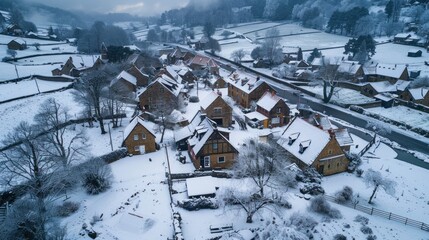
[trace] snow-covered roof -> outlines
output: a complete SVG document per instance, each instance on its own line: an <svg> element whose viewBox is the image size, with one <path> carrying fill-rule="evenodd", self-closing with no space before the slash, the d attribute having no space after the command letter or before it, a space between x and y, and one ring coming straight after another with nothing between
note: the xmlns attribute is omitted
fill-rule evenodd
<svg viewBox="0 0 429 240"><path fill-rule="evenodd" d="M25 45L26 43L26 41L21 38L18 38L11 40L14 41L21 45Z"/></svg>
<svg viewBox="0 0 429 240"><path fill-rule="evenodd" d="M410 83L409 81L399 80L396 83L392 84L388 81L374 82L369 83L378 93L393 92L400 91L404 91L406 88Z"/></svg>
<svg viewBox="0 0 429 240"><path fill-rule="evenodd" d="M286 129L277 143L290 153L303 162L309 166L313 163L325 147L330 141L330 135L326 132L297 117L289 125Z"/></svg>
<svg viewBox="0 0 429 240"><path fill-rule="evenodd" d="M322 129L323 130L328 130L333 129L333 127L330 120L329 120L328 116L317 113L318 114L313 114L308 121L313 124L313 125L318 127Z"/></svg>
<svg viewBox="0 0 429 240"><path fill-rule="evenodd" d="M337 71L341 73L356 74L359 69L360 69L361 65L360 66L359 62L353 61L345 61L341 62L337 70Z"/></svg>
<svg viewBox="0 0 429 240"><path fill-rule="evenodd" d="M204 109L206 109L219 97L221 97L218 94L212 91L213 92L211 92L200 102L200 106Z"/></svg>
<svg viewBox="0 0 429 240"><path fill-rule="evenodd" d="M411 36L411 34L407 33L399 33L395 35L394 38L407 38Z"/></svg>
<svg viewBox="0 0 429 240"><path fill-rule="evenodd" d="M364 71L366 75L374 75L385 76L395 78L399 78L405 70L406 72L408 68L404 65L394 64L375 64L364 68Z"/></svg>
<svg viewBox="0 0 429 240"><path fill-rule="evenodd" d="M129 82L134 85L138 84L137 83L137 81L136 77L133 76L129 73L125 71L123 71L115 78L118 80L123 79Z"/></svg>
<svg viewBox="0 0 429 240"><path fill-rule="evenodd" d="M128 48L133 51L140 51L140 47L139 49L136 45L132 44L133 45L125 45L124 47Z"/></svg>
<svg viewBox="0 0 429 240"><path fill-rule="evenodd" d="M379 99L379 100L387 102L392 100L394 99L390 96L382 93L380 94L378 94L374 96L375 99Z"/></svg>
<svg viewBox="0 0 429 240"><path fill-rule="evenodd" d="M161 84L169 91L173 94L173 95L178 96L181 91L183 87L183 85L178 83L172 79L168 76L164 74L163 74L160 76L155 80L151 83L150 83L148 87L144 88L143 88L138 92L137 96L139 96L145 92L153 85L156 83L160 83Z"/></svg>
<svg viewBox="0 0 429 240"><path fill-rule="evenodd" d="M166 69L167 72L173 77L176 82L181 83L182 81L181 75L180 77L179 75L171 66L167 66Z"/></svg>
<svg viewBox="0 0 429 240"><path fill-rule="evenodd" d="M334 129L333 131L335 135L335 137L340 146L348 146L353 144L353 140L349 132L346 128L341 128L343 129Z"/></svg>
<svg viewBox="0 0 429 240"><path fill-rule="evenodd" d="M266 116L258 112L254 111L255 112L251 112L244 115L249 119L257 119L259 121L263 121L269 119Z"/></svg>
<svg viewBox="0 0 429 240"><path fill-rule="evenodd" d="M196 128L201 122L201 111L197 111L197 112L193 118L187 126L181 128L174 131L174 137L176 142L180 141L184 139L188 138L192 136Z"/></svg>
<svg viewBox="0 0 429 240"><path fill-rule="evenodd" d="M195 134L191 137L190 141L190 145L193 145L193 151L196 155L198 153L212 134L214 132L214 128L210 120L206 117L197 127L194 132Z"/></svg>
<svg viewBox="0 0 429 240"><path fill-rule="evenodd" d="M265 81L262 80L258 80L255 78L249 75L243 76L245 77L240 77L240 75L236 74L235 74L228 78L226 78L227 82L235 87L248 94L252 92L253 91Z"/></svg>
<svg viewBox="0 0 429 240"><path fill-rule="evenodd" d="M148 124L145 120L138 116L136 116L129 124L124 130L124 139L125 139L129 136L132 131L136 126L138 124L142 125L145 129L155 137L155 135L151 130L150 126Z"/></svg>
<svg viewBox="0 0 429 240"><path fill-rule="evenodd" d="M420 88L408 89L408 91L409 91L411 95L414 100L419 100L424 99L424 97L428 94L429 88L426 88L422 87Z"/></svg>
<svg viewBox="0 0 429 240"><path fill-rule="evenodd" d="M257 105L258 106L268 111L271 111L274 106L280 101L283 101L283 99L274 93L268 92L267 92L258 100Z"/></svg>
<svg viewBox="0 0 429 240"><path fill-rule="evenodd" d="M410 49L409 48L408 53L416 53L417 54L419 52L423 52L419 49Z"/></svg>
<svg viewBox="0 0 429 240"><path fill-rule="evenodd" d="M202 66L217 67L218 67L218 64L211 58L200 55L197 55L191 59L189 63L190 64L194 64Z"/></svg>
<svg viewBox="0 0 429 240"><path fill-rule="evenodd" d="M216 192L216 187L215 182L213 177L209 176L202 176L204 177L200 177L190 178L186 179L186 182L188 197L192 197L208 195L217 193Z"/></svg>

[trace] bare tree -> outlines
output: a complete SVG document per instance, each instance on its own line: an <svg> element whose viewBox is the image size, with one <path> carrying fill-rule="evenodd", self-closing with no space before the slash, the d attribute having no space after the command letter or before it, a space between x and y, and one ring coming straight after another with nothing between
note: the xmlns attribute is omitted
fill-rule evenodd
<svg viewBox="0 0 429 240"><path fill-rule="evenodd" d="M240 63L243 58L248 54L244 49L240 49L233 51L231 54L231 58L236 62Z"/></svg>
<svg viewBox="0 0 429 240"><path fill-rule="evenodd" d="M380 172L375 171L371 169L368 169L365 174L364 176L364 180L367 186L369 186L374 188L369 200L368 203L371 204L374 197L380 186L387 194L392 195L395 193L396 182L393 181L382 176Z"/></svg>
<svg viewBox="0 0 429 240"><path fill-rule="evenodd" d="M281 39L279 30L275 28L273 28L266 31L265 38L261 46L262 53L265 58L269 60L271 64L278 64L282 62L284 57L282 51L280 43Z"/></svg>
<svg viewBox="0 0 429 240"><path fill-rule="evenodd" d="M131 100L132 98L128 93L124 91L122 92L118 92L117 89L115 90L110 87L106 88L103 95L104 97L102 102L103 108L107 110L109 116L111 117L112 121L112 128L116 128L121 125L121 122L123 114L124 114L126 105L125 106L125 101Z"/></svg>
<svg viewBox="0 0 429 240"><path fill-rule="evenodd" d="M265 194L264 188L275 180L275 176L283 172L285 160L275 146L265 143L260 142L255 139L248 139L239 151L240 153L234 165L235 175L242 178L248 177L253 181L258 189L261 196L263 198Z"/></svg>
<svg viewBox="0 0 429 240"><path fill-rule="evenodd" d="M3 182L10 186L15 186L19 184L25 187L30 197L34 202L33 212L34 216L32 218L34 221L31 228L26 229L32 233L32 239L47 239L47 224L50 220L47 208L48 197L57 189L58 177L55 173L61 168L61 165L47 154L45 145L38 136L39 134L37 127L31 125L26 122L22 122L10 133L9 133L3 143L5 145L21 142L22 143L0 153L0 175Z"/></svg>
<svg viewBox="0 0 429 240"><path fill-rule="evenodd" d="M103 89L109 85L111 79L119 73L119 72L115 65L106 65L101 68L89 71L85 74L78 80L74 86L75 90L74 94L75 100L86 106L90 106L94 113L95 118L99 121L101 131L101 135L106 133L104 126L102 110L102 97Z"/></svg>
<svg viewBox="0 0 429 240"><path fill-rule="evenodd" d="M34 118L39 130L46 132L47 133L41 136L41 140L45 145L46 153L48 156L61 163L64 169L66 169L74 162L84 157L88 151L88 140L83 130L78 130L74 129L74 126L67 126L67 125L71 119L68 113L68 108L64 107L53 98L50 98L41 104L39 111Z"/></svg>
<svg viewBox="0 0 429 240"><path fill-rule="evenodd" d="M337 70L338 68L339 63L339 59L337 59L333 62L323 62L323 65L315 76L315 78L314 83L315 83L322 86L323 88L323 102L328 103L331 99L333 95L338 84L338 80L339 74Z"/></svg>

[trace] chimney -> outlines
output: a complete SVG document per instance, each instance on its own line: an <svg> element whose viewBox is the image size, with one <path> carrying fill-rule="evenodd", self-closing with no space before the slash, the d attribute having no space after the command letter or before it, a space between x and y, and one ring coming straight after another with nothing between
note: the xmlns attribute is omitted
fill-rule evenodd
<svg viewBox="0 0 429 240"><path fill-rule="evenodd" d="M260 76L258 75L257 74L256 81L256 82L260 80Z"/></svg>

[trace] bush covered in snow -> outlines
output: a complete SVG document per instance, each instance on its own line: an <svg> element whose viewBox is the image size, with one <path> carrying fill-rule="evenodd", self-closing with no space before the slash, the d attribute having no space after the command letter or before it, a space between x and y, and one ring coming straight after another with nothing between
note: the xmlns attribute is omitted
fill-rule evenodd
<svg viewBox="0 0 429 240"><path fill-rule="evenodd" d="M357 169L356 171L356 175L359 177L361 177L363 175L364 171L363 169Z"/></svg>
<svg viewBox="0 0 429 240"><path fill-rule="evenodd" d="M78 202L67 201L63 203L63 204L56 207L56 215L61 217L65 217L69 216L75 212L79 209L80 205Z"/></svg>
<svg viewBox="0 0 429 240"><path fill-rule="evenodd" d="M90 161L89 164L85 164L85 168L82 169L82 184L83 186L89 194L95 195L105 191L110 188L112 179L112 174L111 167L105 163L105 161L99 158L97 158Z"/></svg>
<svg viewBox="0 0 429 240"><path fill-rule="evenodd" d="M354 220L356 222L358 222L362 224L363 225L367 225L369 223L369 219L366 217L359 215L357 215Z"/></svg>
<svg viewBox="0 0 429 240"><path fill-rule="evenodd" d="M367 226L362 226L360 229L362 233L367 234L372 234L373 232L371 228Z"/></svg>
<svg viewBox="0 0 429 240"><path fill-rule="evenodd" d="M367 238L367 240L376 240L377 239L376 235L368 235Z"/></svg>
<svg viewBox="0 0 429 240"><path fill-rule="evenodd" d="M199 100L198 96L190 96L189 98L189 102L194 103L200 102L199 101Z"/></svg>
<svg viewBox="0 0 429 240"><path fill-rule="evenodd" d="M311 195L315 195L324 194L325 192L323 188L320 184L316 183L307 183L299 189L302 194L307 194L307 193Z"/></svg>
<svg viewBox="0 0 429 240"><path fill-rule="evenodd" d="M318 222L307 214L303 214L296 212L290 216L290 217L288 221L288 226L292 226L297 230L303 232L308 232L308 230L312 230L316 225L317 227Z"/></svg>
<svg viewBox="0 0 429 240"><path fill-rule="evenodd" d="M344 186L343 189L335 193L335 201L338 203L343 204L349 202L353 199L353 190L352 188L348 186Z"/></svg>
<svg viewBox="0 0 429 240"><path fill-rule="evenodd" d="M306 183L310 182L313 183L319 183L320 185L321 181L322 175L319 173L313 168L308 168L300 172L296 175L296 180L302 182Z"/></svg>
<svg viewBox="0 0 429 240"><path fill-rule="evenodd" d="M341 218L342 216L339 210L331 207L329 203L327 201L323 196L317 196L312 199L310 203L309 209L314 212L326 215L332 218Z"/></svg>
<svg viewBox="0 0 429 240"><path fill-rule="evenodd" d="M263 240L281 239L300 240L308 240L309 238L304 234L288 226L274 222L268 221L270 222L266 222L266 226L257 232L257 236L256 239Z"/></svg>
<svg viewBox="0 0 429 240"><path fill-rule="evenodd" d="M188 199L180 201L177 201L178 206L183 208L189 211L196 211L202 209L217 209L219 206L216 200L217 199L212 198L200 197L201 198Z"/></svg>
<svg viewBox="0 0 429 240"><path fill-rule="evenodd" d="M333 239L334 240L347 240L347 237L342 234L336 234Z"/></svg>

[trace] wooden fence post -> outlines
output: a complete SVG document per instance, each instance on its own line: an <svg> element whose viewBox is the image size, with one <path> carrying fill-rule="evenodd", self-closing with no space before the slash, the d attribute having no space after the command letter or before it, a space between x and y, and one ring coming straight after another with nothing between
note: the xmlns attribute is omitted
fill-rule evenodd
<svg viewBox="0 0 429 240"><path fill-rule="evenodd" d="M390 221L392 213L390 212L388 220L389 219Z"/></svg>
<svg viewBox="0 0 429 240"><path fill-rule="evenodd" d="M405 222L405 226L406 224L407 226L408 218L406 218Z"/></svg>
<svg viewBox="0 0 429 240"><path fill-rule="evenodd" d="M374 208L371 208L371 212L370 215L373 215L373 212Z"/></svg>

